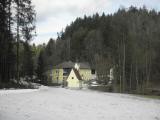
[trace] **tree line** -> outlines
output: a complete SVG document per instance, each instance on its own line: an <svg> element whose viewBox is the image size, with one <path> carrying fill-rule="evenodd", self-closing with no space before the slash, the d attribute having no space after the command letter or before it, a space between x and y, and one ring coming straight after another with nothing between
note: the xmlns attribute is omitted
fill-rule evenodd
<svg viewBox="0 0 160 120"><path fill-rule="evenodd" d="M35 26L35 22L36 14L31 0L0 0L0 84L4 83L8 83L11 82L11 79L15 79L15 80L19 81L21 76L31 76L33 75L32 64L32 52L31 48L29 44L32 39L34 36Z"/></svg>
<svg viewBox="0 0 160 120"><path fill-rule="evenodd" d="M18 81L22 78L27 77L27 80L44 83L44 84L48 83L45 73L59 63L70 60L74 62L79 61L89 62L92 67L96 69L99 83L106 85L110 81L108 76L110 68L114 68L114 79L113 86L116 91L121 92L136 92L144 93L147 88L159 87L160 81L160 62L159 64L160 56L160 32L160 13L154 10L149 10L144 7L139 9L132 6L128 9L123 8L119 9L116 13L107 15L104 12L101 16L97 13L91 16L85 16L82 18L78 18L64 29L63 31L59 32L56 40L50 39L47 45L31 45L30 42L33 38L35 34L35 12L31 0L2 0L0 3L0 75L0 83L7 83L14 79ZM38 78L35 81L34 77Z"/></svg>

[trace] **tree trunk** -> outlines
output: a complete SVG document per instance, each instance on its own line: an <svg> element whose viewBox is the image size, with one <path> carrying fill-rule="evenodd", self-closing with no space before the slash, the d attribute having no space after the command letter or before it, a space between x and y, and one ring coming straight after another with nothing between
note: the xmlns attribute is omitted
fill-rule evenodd
<svg viewBox="0 0 160 120"><path fill-rule="evenodd" d="M126 55L126 48L125 44L124 35L123 36L123 79L122 77L123 81L123 92L125 92L125 88L126 86L125 87L126 83L125 73L125 69Z"/></svg>
<svg viewBox="0 0 160 120"><path fill-rule="evenodd" d="M122 74L121 69L121 56L120 47L120 43L121 43L119 39L118 41L118 74L117 74L119 81L119 91L121 94L122 90L122 77L121 72Z"/></svg>
<svg viewBox="0 0 160 120"><path fill-rule="evenodd" d="M131 93L132 89L132 64L131 62L130 71L130 78L129 82L130 80L129 85L129 89L131 90L129 90Z"/></svg>
<svg viewBox="0 0 160 120"><path fill-rule="evenodd" d="M19 16L20 12L19 7L19 0L17 0L17 67L16 65L17 69L17 81L19 82L20 81L19 72Z"/></svg>
<svg viewBox="0 0 160 120"><path fill-rule="evenodd" d="M135 69L136 81L136 86L137 92L139 92L138 89L139 91L139 86L138 73L138 69L137 62L137 58L136 61Z"/></svg>

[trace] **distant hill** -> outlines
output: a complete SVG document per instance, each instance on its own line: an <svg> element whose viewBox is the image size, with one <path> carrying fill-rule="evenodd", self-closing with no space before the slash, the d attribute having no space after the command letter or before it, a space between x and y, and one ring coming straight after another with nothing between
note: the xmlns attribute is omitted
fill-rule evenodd
<svg viewBox="0 0 160 120"><path fill-rule="evenodd" d="M132 6L128 9L119 9L116 13L108 15L103 14L101 16L97 13L92 16L85 16L82 18L78 18L68 26L65 29L65 30L59 33L56 43L56 47L54 47L54 51L53 64L61 63L59 62L68 60L77 61L87 61L97 69L100 80L105 81L108 79L107 76L108 72L111 67L115 67L115 84L119 86L122 91L137 90L142 91L145 85L145 88L157 83L160 78L160 55L160 33L159 35L160 27L160 12L153 10L147 10L145 7L138 9ZM49 46L50 42L46 45Z"/></svg>

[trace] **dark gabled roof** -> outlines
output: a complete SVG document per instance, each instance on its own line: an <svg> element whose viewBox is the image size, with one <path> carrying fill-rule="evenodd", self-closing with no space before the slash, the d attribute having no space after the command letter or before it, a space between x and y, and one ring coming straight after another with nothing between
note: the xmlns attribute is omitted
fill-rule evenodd
<svg viewBox="0 0 160 120"><path fill-rule="evenodd" d="M90 69L90 67L89 63L85 62L81 63L83 62L77 64L80 64L80 68L83 69Z"/></svg>
<svg viewBox="0 0 160 120"><path fill-rule="evenodd" d="M74 63L70 61L66 62L64 62L55 66L54 68L73 68L75 64L76 63Z"/></svg>
<svg viewBox="0 0 160 120"><path fill-rule="evenodd" d="M81 76L80 75L78 70L74 68L73 69L73 70L75 74L78 79L78 80L82 80Z"/></svg>
<svg viewBox="0 0 160 120"><path fill-rule="evenodd" d="M74 68L75 64L74 62L70 61L66 62L64 62L55 66L54 68ZM76 63L80 65L80 69L90 69L90 67L89 63L85 62L78 62L80 63Z"/></svg>

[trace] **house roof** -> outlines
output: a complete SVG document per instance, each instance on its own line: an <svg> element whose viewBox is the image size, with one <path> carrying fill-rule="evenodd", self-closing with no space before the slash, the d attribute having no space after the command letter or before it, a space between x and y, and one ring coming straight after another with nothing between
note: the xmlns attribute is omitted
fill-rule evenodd
<svg viewBox="0 0 160 120"><path fill-rule="evenodd" d="M76 63L74 63L70 61L66 62L64 62L55 66L55 68L73 68L75 64Z"/></svg>
<svg viewBox="0 0 160 120"><path fill-rule="evenodd" d="M74 62L70 61L66 62L68 61L64 62L55 66L55 68L74 68L75 64ZM81 63L77 63L79 64L81 69L90 69L90 67L89 63L85 62L79 62Z"/></svg>
<svg viewBox="0 0 160 120"><path fill-rule="evenodd" d="M82 62L84 63L80 62L79 65L80 63L80 68L86 69L90 69L90 66L88 62Z"/></svg>
<svg viewBox="0 0 160 120"><path fill-rule="evenodd" d="M73 69L73 70L75 74L78 79L78 80L82 80L81 76L80 75L78 70L74 68Z"/></svg>

